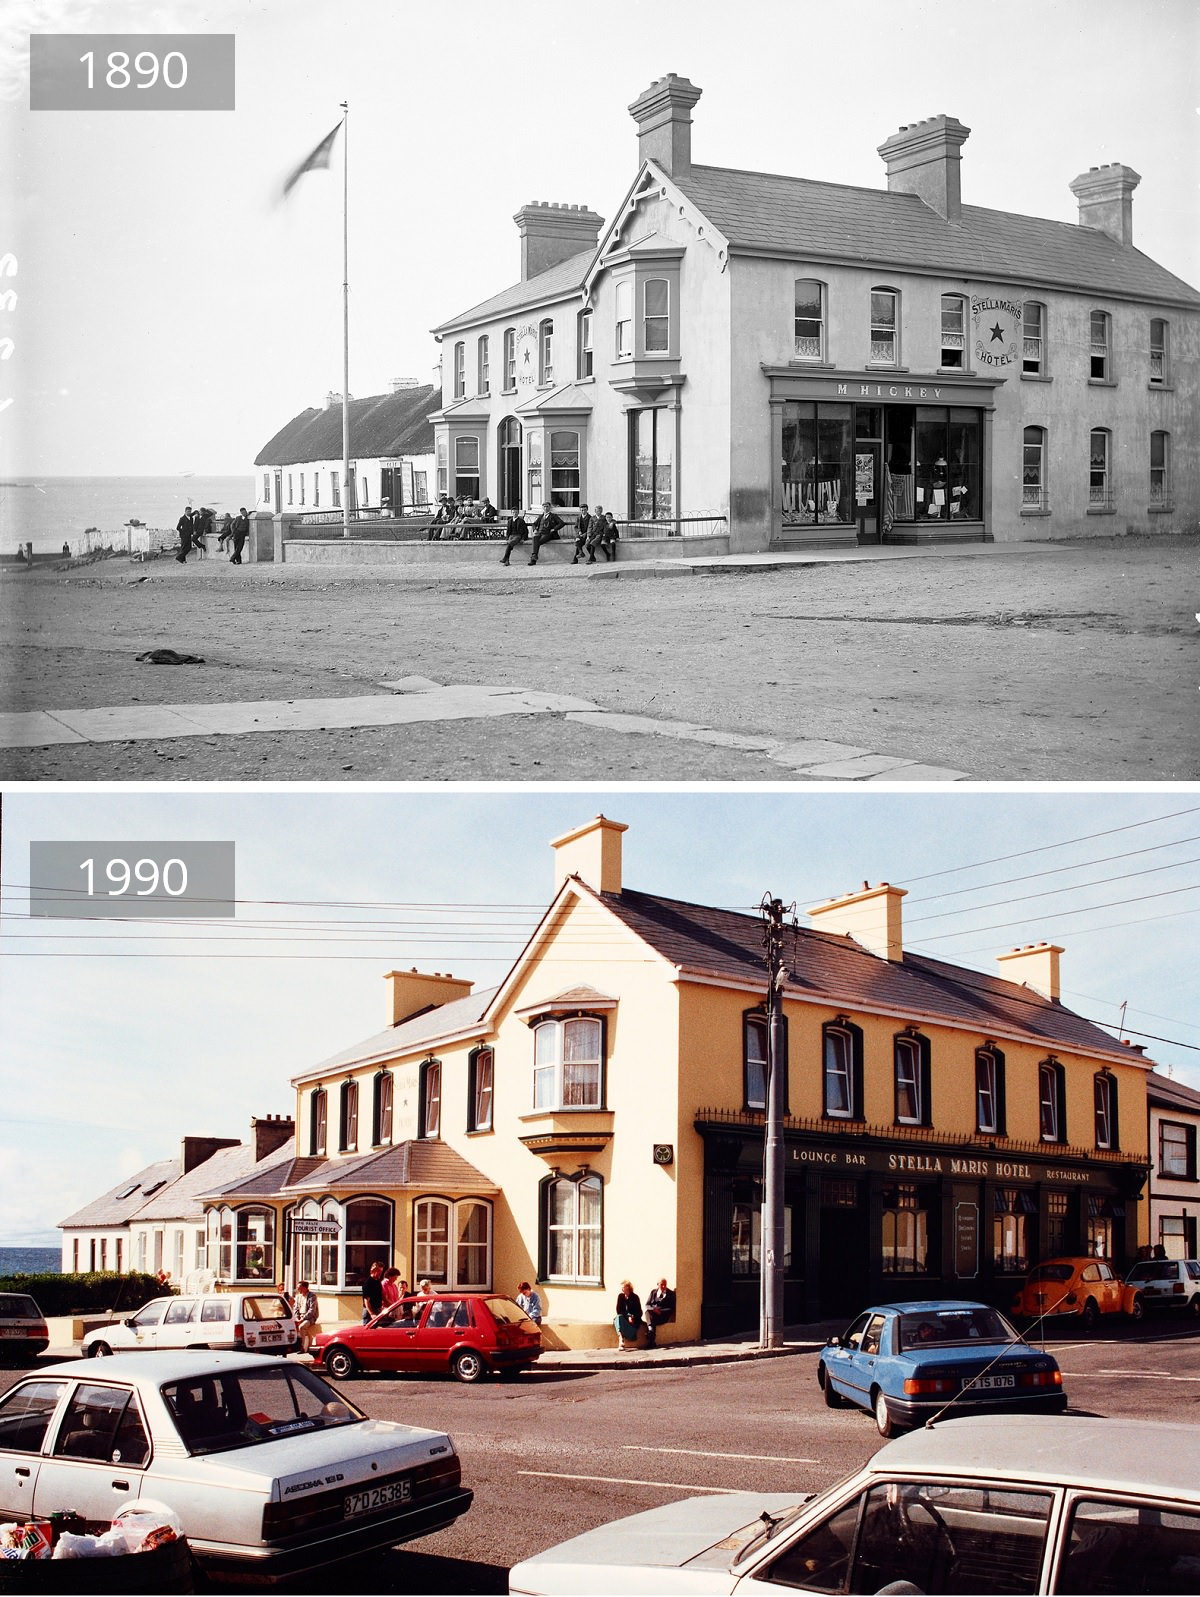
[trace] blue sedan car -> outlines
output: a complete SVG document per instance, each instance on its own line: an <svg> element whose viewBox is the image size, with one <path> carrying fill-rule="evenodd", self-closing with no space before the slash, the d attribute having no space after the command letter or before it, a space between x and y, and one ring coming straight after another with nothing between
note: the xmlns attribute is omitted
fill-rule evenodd
<svg viewBox="0 0 1200 1597"><path fill-rule="evenodd" d="M864 1311L843 1335L831 1338L820 1354L817 1379L829 1407L855 1404L873 1413L880 1435L887 1437L935 1417L1002 1410L1061 1413L1067 1401L1058 1364L1051 1355L1026 1343L1002 1315L983 1303L932 1300L881 1305Z"/></svg>

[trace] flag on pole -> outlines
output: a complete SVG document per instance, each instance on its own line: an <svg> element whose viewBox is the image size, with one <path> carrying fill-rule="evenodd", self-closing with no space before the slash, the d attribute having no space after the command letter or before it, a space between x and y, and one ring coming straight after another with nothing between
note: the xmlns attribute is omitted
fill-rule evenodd
<svg viewBox="0 0 1200 1597"><path fill-rule="evenodd" d="M330 166L334 142L342 126L341 121L316 147L290 174L285 181L282 188L282 197L286 197L297 182L306 172L319 169L326 169Z"/></svg>

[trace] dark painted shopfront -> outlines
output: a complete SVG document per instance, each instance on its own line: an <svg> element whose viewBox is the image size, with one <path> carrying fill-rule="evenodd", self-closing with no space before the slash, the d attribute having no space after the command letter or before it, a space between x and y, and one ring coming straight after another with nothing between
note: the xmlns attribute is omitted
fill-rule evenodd
<svg viewBox="0 0 1200 1597"><path fill-rule="evenodd" d="M1122 1156L1021 1146L1001 1153L992 1145L945 1145L933 1140L817 1136L788 1131L785 1137L785 1321L792 1324L853 1314L872 1302L935 1296L980 1299L1007 1310L1016 1287L1034 1262L1062 1253L1107 1257L1119 1271L1137 1254L1137 1201L1146 1177L1146 1166ZM754 1328L759 1322L763 1126L697 1122L705 1147L702 1336L711 1337Z"/></svg>
<svg viewBox="0 0 1200 1597"><path fill-rule="evenodd" d="M816 376L799 374L791 368L764 368L769 379L774 458L782 463L776 502L776 531L854 529L858 543L909 542L931 537L981 541L990 537L988 507L994 381L968 378L881 380L877 374L836 372Z"/></svg>

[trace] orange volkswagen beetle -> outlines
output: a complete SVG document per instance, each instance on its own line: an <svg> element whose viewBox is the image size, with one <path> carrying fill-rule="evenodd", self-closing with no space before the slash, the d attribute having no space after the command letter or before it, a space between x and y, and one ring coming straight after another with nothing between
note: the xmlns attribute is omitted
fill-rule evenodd
<svg viewBox="0 0 1200 1597"><path fill-rule="evenodd" d="M1059 1257L1042 1262L1031 1271L1013 1301L1012 1312L1017 1317L1031 1320L1043 1317L1079 1316L1086 1331L1094 1330L1102 1316L1127 1312L1125 1284L1105 1260L1091 1257Z"/></svg>

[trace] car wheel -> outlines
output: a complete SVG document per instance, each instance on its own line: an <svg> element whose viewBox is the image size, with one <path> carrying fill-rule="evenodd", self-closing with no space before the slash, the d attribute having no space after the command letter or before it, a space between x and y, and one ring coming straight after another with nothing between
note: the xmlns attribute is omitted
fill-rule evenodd
<svg viewBox="0 0 1200 1597"><path fill-rule="evenodd" d="M471 1385L481 1380L487 1372L488 1366L480 1354L471 1349L462 1349L453 1359L451 1367L456 1379Z"/></svg>
<svg viewBox="0 0 1200 1597"><path fill-rule="evenodd" d="M1082 1312L1082 1323L1085 1333L1091 1334L1096 1330L1101 1317L1099 1309L1094 1299L1088 1298Z"/></svg>
<svg viewBox="0 0 1200 1597"><path fill-rule="evenodd" d="M1130 1316L1136 1322L1140 1322L1144 1320L1146 1315L1146 1307L1144 1297L1139 1293L1134 1296L1130 1309Z"/></svg>
<svg viewBox="0 0 1200 1597"><path fill-rule="evenodd" d="M89 1356L94 1357L102 1357L109 1356L113 1353L110 1345L103 1341L98 1341L91 1344L89 1350Z"/></svg>
<svg viewBox="0 0 1200 1597"><path fill-rule="evenodd" d="M336 1347L326 1352L323 1363L329 1374L338 1379L346 1379L354 1375L358 1367L357 1361L354 1355L348 1348Z"/></svg>
<svg viewBox="0 0 1200 1597"><path fill-rule="evenodd" d="M1190 1312L1193 1318L1200 1318L1200 1292L1191 1297L1188 1304L1188 1312Z"/></svg>
<svg viewBox="0 0 1200 1597"><path fill-rule="evenodd" d="M818 1383L823 1393L825 1403L828 1408L840 1408L845 1406L845 1400L835 1390L831 1379L825 1366L821 1363L818 1367Z"/></svg>
<svg viewBox="0 0 1200 1597"><path fill-rule="evenodd" d="M881 1390L876 1389L873 1398L873 1410L877 1429L880 1435L886 1439L896 1435L896 1428L887 1406L886 1398Z"/></svg>

